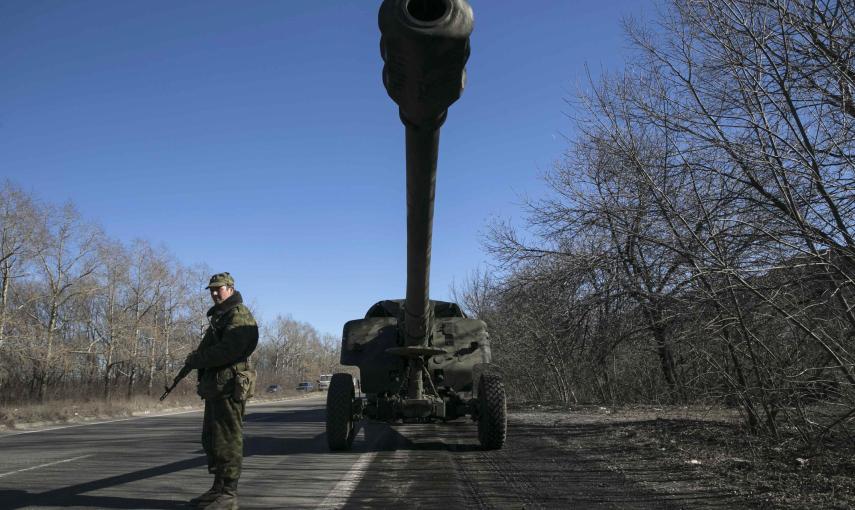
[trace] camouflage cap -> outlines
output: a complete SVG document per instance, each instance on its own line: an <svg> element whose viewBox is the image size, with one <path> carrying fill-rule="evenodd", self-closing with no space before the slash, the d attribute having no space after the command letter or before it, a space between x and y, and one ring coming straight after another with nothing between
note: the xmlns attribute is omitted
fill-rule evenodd
<svg viewBox="0 0 855 510"><path fill-rule="evenodd" d="M230 287L234 287L234 280L232 276L227 272L219 273L212 276L206 288L218 288L224 286Z"/></svg>

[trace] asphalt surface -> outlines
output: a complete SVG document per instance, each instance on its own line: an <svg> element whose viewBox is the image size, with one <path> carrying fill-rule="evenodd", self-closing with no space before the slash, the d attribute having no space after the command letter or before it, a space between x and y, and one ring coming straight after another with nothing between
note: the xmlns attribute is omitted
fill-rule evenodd
<svg viewBox="0 0 855 510"><path fill-rule="evenodd" d="M211 480L200 443L201 411L73 426L21 433L0 433L0 509L41 508L157 509L188 508L184 502L209 488ZM364 429L355 442L353 452L332 455L326 447L323 394L317 397L249 407L246 415L244 470L239 489L241 508L316 508L330 496L327 506L339 496L346 500L347 487L340 484L367 448Z"/></svg>
<svg viewBox="0 0 855 510"><path fill-rule="evenodd" d="M247 407L244 464L239 490L240 508L276 509L281 508L314 509L407 507L412 508L483 508L476 493L461 485L466 476L453 456L479 452L476 424L466 420L446 424L402 425L362 422L351 451L330 453L325 438L325 393L314 397ZM128 509L165 509L190 508L185 502L209 488L211 480L199 441L202 411L193 412L56 427L33 431L0 433L0 509L45 508ZM512 498L518 509L520 499Z"/></svg>
<svg viewBox="0 0 855 510"><path fill-rule="evenodd" d="M566 439L593 433L585 427L566 428L515 420L510 424L508 441L502 450L484 452L478 445L476 424L463 419L448 423L391 425L363 421L351 451L332 453L326 447L324 393L310 398L249 406L246 419L244 467L239 489L240 507L246 509L319 509L384 508L430 509L639 508L732 508L741 506L724 494L675 485L676 490L654 491L639 482L646 478L659 479L668 474L643 467L632 472L616 472L609 464L610 452L598 447L558 448ZM173 509L190 507L184 502L208 489L211 482L200 445L201 411L168 415L0 434L0 508ZM681 483L691 482L691 475L669 474Z"/></svg>

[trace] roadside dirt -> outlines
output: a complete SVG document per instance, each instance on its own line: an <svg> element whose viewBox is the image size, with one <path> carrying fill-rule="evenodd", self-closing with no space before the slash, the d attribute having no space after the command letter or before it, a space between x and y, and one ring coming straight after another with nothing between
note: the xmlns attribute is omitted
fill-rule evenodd
<svg viewBox="0 0 855 510"><path fill-rule="evenodd" d="M538 406L515 406L509 415L509 441L507 451L515 463L534 457L542 460L542 464L557 471L578 470L580 463L588 466L586 472L599 471L587 502L592 506L668 508L853 508L855 504L855 448L852 442L810 449L792 439L776 441L747 434L740 428L738 417L730 412L683 408L636 407L613 410L600 407L563 408ZM573 485L576 481L549 474L556 484ZM621 492L630 496L621 503Z"/></svg>

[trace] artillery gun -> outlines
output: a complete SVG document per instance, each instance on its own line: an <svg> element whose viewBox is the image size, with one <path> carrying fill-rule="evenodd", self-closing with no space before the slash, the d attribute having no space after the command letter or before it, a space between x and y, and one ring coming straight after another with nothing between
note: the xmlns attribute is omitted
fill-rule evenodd
<svg viewBox="0 0 855 510"><path fill-rule="evenodd" d="M477 421L479 441L484 449L502 448L506 435L506 400L503 382L490 367L491 353L485 322L467 317L456 303L429 300L429 276L434 200L440 128L445 121L448 107L459 98L463 88L473 20L472 10L465 0L384 0L379 13L384 87L399 107L400 118L405 127L406 151L407 235L407 279L405 300L382 300L371 306L364 318L347 322L343 330L341 364L359 367L361 392L357 393L350 373L333 373L328 393L326 431L330 450L350 449L358 421L364 418L394 422L420 422L445 421L468 416Z"/></svg>

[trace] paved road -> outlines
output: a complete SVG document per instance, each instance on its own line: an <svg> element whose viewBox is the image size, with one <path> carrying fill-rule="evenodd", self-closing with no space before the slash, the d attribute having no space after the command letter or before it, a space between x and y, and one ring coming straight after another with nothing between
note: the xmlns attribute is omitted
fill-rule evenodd
<svg viewBox="0 0 855 510"><path fill-rule="evenodd" d="M205 458L199 443L201 412L196 411L174 415L141 418L23 433L0 434L0 509L36 508L163 509L186 508L183 502L209 488L210 480L205 468ZM329 454L324 433L324 399L320 397L251 406L246 417L244 474L240 486L241 508L334 508L344 503L368 462L366 436L380 437L385 426L366 426L355 442L353 452Z"/></svg>
<svg viewBox="0 0 855 510"><path fill-rule="evenodd" d="M598 508L602 509L735 508L739 502L717 490L698 490L691 473L669 473L641 468L619 472L610 466L610 453L598 446L587 448L586 434L608 434L608 425L604 430L512 420L505 449L485 452L478 447L476 425L467 419L449 423L396 425L364 422L350 452L330 453L326 447L324 396L250 406L246 419L244 473L239 487L241 508L275 509L284 508L327 510L341 508L473 509ZM208 488L211 481L199 443L201 413L196 411L174 415L131 419L23 433L0 433L0 509L41 508L152 509L188 508L185 502ZM650 490L645 481L669 476L675 479L666 492ZM560 444L577 444L572 448L560 448Z"/></svg>
<svg viewBox="0 0 855 510"><path fill-rule="evenodd" d="M403 428L419 441L417 445L389 425L364 422L350 452L330 453L326 445L324 395L312 398L249 406L246 419L244 471L239 488L241 508L295 508L318 509L349 508L378 508L406 502L410 508L463 507L467 505L447 452L478 450L475 426L470 422L442 425L411 425ZM37 431L0 433L0 509L43 508L152 509L187 508L185 502L208 488L211 479L205 468L205 458L199 443L201 411L54 428ZM441 431L445 439L430 431ZM429 483L430 491L421 490Z"/></svg>

